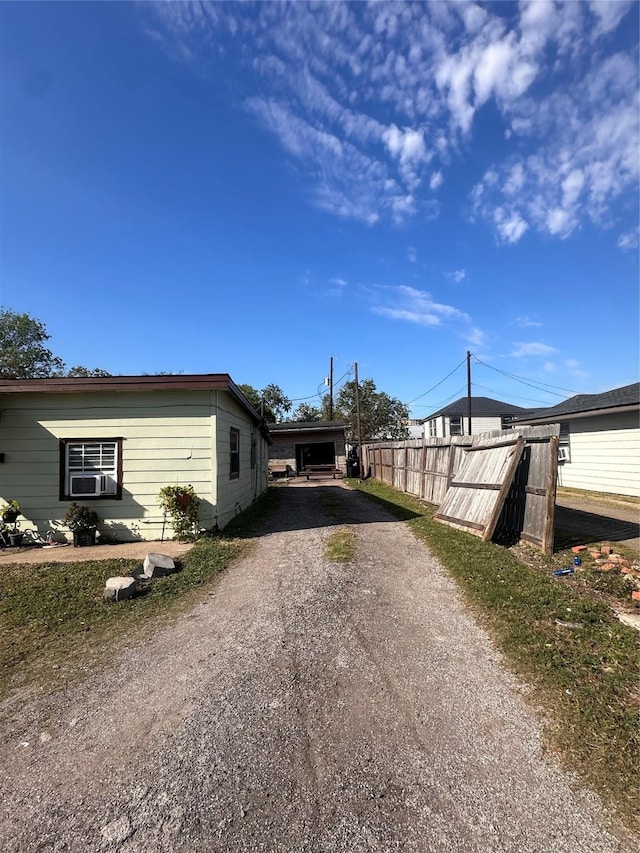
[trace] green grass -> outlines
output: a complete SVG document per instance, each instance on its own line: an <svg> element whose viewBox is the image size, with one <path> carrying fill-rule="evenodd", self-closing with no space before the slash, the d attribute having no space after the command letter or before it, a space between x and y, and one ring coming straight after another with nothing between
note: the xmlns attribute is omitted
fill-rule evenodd
<svg viewBox="0 0 640 853"><path fill-rule="evenodd" d="M171 605L186 599L188 594L216 576L239 551L240 543L219 539L205 539L198 542L181 560L179 572L153 582L146 593L116 604L102 598L106 579L115 575L126 575L141 564L139 560L109 560L32 565L3 563L0 579L0 697L5 697L10 690L46 679L47 675L62 668L67 675L82 671L87 660L108 638L110 645L126 631L139 626L152 617L167 613Z"/></svg>
<svg viewBox="0 0 640 853"><path fill-rule="evenodd" d="M240 553L244 553L249 544L245 541L278 504L280 497L270 488L250 509L236 518L224 531L224 536L200 539L178 562L180 571L152 583L146 592L127 601L116 603L103 600L104 583L110 576L126 575L139 566L141 561L119 559L66 563L36 564L3 564L0 576L0 698L4 698L13 690L60 679L60 672L67 679L85 674L92 661L99 662L118 640L130 632L149 625L149 620L174 614L195 601L202 590Z"/></svg>
<svg viewBox="0 0 640 853"><path fill-rule="evenodd" d="M353 531L349 527L345 526L340 528L329 536L325 545L325 555L329 561L340 563L349 563L354 560L356 553L356 537Z"/></svg>
<svg viewBox="0 0 640 853"><path fill-rule="evenodd" d="M586 586L552 576L553 560L536 565L525 565L508 550L433 520L434 508L370 479L355 487L403 519L410 510L418 516L407 522L417 537L424 541L456 581L482 624L488 629L511 668L533 687L533 699L545 712L545 742L566 767L576 772L610 804L631 829L640 830L640 799L638 781L640 726L638 711L638 632L620 623L602 600Z"/></svg>

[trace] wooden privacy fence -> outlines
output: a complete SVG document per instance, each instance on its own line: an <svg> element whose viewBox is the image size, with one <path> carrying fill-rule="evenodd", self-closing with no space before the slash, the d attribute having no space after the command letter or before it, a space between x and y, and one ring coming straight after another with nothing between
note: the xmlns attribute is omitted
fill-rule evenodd
<svg viewBox="0 0 640 853"><path fill-rule="evenodd" d="M552 553L557 474L557 452L559 428L558 424L496 431L482 435L364 445L363 450L364 469L377 479L440 507L434 518L488 540L495 538L510 542L523 540L540 548L546 553Z"/></svg>
<svg viewBox="0 0 640 853"><path fill-rule="evenodd" d="M363 445L363 467L365 472L370 471L372 476L384 483L431 503L441 504L453 475L462 462L465 448L471 446L472 438L467 436L457 436L449 438L415 439L402 442Z"/></svg>

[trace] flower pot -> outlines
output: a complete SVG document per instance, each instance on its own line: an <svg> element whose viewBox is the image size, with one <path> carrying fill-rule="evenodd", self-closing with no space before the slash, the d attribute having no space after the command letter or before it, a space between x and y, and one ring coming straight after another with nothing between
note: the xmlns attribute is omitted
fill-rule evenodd
<svg viewBox="0 0 640 853"><path fill-rule="evenodd" d="M17 519L20 513L15 510L7 510L3 513L2 517L2 521L8 524L13 524Z"/></svg>
<svg viewBox="0 0 640 853"><path fill-rule="evenodd" d="M20 532L14 533L9 533L9 542L12 547L16 547L21 546L23 541L24 533Z"/></svg>
<svg viewBox="0 0 640 853"><path fill-rule="evenodd" d="M83 547L95 545L96 533L96 528L86 528L73 531L73 547Z"/></svg>

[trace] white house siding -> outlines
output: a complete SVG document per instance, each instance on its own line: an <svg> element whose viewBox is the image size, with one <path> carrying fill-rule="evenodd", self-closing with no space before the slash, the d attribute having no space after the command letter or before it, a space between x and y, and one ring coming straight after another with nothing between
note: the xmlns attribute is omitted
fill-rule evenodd
<svg viewBox="0 0 640 853"><path fill-rule="evenodd" d="M472 435L477 435L486 432L502 429L502 418L493 416L495 417L472 417ZM463 419L463 425L465 434L468 434L468 422L466 416Z"/></svg>
<svg viewBox="0 0 640 853"><path fill-rule="evenodd" d="M191 484L202 501L201 521L204 527L212 526L216 511L216 480L214 476L214 434L212 430L212 392L173 390L117 393L104 391L78 394L46 393L5 395L2 402L3 416L0 426L5 462L0 470L0 497L4 500L14 498L20 501L23 513L22 527L34 526L43 531L51 527L60 527L69 502L59 500L59 438L123 438L123 500L103 499L91 502L99 513L101 530L119 540L160 538L163 518L156 499L161 487L173 484Z"/></svg>
<svg viewBox="0 0 640 853"><path fill-rule="evenodd" d="M570 462L559 463L558 481L561 486L623 495L640 496L640 430L637 411L618 414L574 419L570 421Z"/></svg>

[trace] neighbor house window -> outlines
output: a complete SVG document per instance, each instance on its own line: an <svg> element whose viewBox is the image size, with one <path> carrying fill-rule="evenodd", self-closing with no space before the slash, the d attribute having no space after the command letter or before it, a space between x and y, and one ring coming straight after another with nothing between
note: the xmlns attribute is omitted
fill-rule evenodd
<svg viewBox="0 0 640 853"><path fill-rule="evenodd" d="M238 429L232 428L230 430L230 478L234 479L239 477L240 469L240 433Z"/></svg>
<svg viewBox="0 0 640 853"><path fill-rule="evenodd" d="M436 419L431 419L428 423L429 433L429 437L436 437L437 435L437 424Z"/></svg>
<svg viewBox="0 0 640 853"><path fill-rule="evenodd" d="M60 439L60 500L100 498L122 499L122 439Z"/></svg>
<svg viewBox="0 0 640 853"><path fill-rule="evenodd" d="M569 422L560 423L560 429L558 447L558 462L571 462L570 447L570 426Z"/></svg>
<svg viewBox="0 0 640 853"><path fill-rule="evenodd" d="M450 436L459 435L463 435L462 422L462 417L450 417Z"/></svg>

